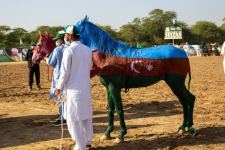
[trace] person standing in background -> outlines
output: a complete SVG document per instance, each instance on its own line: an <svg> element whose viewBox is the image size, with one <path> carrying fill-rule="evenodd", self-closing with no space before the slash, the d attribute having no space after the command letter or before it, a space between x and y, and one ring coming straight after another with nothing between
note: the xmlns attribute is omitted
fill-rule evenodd
<svg viewBox="0 0 225 150"><path fill-rule="evenodd" d="M25 60L29 61L28 62L29 76L28 85L29 83L29 91L32 91L33 79L34 73L35 75L36 82L37 88L40 90L41 89L40 84L40 65L39 65L41 60L41 56L40 52L41 44L39 43L37 43L37 45L32 44L31 49L28 50Z"/></svg>

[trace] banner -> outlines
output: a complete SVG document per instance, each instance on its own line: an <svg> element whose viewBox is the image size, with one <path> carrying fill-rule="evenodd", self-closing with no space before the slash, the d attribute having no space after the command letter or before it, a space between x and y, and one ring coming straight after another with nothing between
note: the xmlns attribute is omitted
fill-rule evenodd
<svg viewBox="0 0 225 150"><path fill-rule="evenodd" d="M27 49L17 48L9 48L7 49L0 49L0 62L10 62L17 61L21 61L25 60L25 57L28 50Z"/></svg>
<svg viewBox="0 0 225 150"><path fill-rule="evenodd" d="M179 27L166 27L165 30L165 35L164 39L182 39L182 29Z"/></svg>

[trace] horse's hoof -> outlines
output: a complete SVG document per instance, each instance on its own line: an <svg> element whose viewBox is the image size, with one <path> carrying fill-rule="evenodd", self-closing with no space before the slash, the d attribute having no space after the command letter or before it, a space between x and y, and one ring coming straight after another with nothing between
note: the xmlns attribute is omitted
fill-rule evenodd
<svg viewBox="0 0 225 150"><path fill-rule="evenodd" d="M195 137L197 133L195 129L193 128L189 128L188 131L189 135L193 138Z"/></svg>
<svg viewBox="0 0 225 150"><path fill-rule="evenodd" d="M186 126L182 125L178 128L178 133L179 135L183 135L185 132L185 127Z"/></svg>
<svg viewBox="0 0 225 150"><path fill-rule="evenodd" d="M194 132L189 133L192 138L196 137L197 134L195 130Z"/></svg>
<svg viewBox="0 0 225 150"><path fill-rule="evenodd" d="M118 144L123 142L124 141L119 138L116 138L114 141L115 144Z"/></svg>
<svg viewBox="0 0 225 150"><path fill-rule="evenodd" d="M111 138L110 134L109 136L105 135L104 135L102 136L101 136L100 140L103 140L101 141L106 140L112 139Z"/></svg>
<svg viewBox="0 0 225 150"><path fill-rule="evenodd" d="M179 135L183 135L185 131L184 129L179 129L178 132Z"/></svg>

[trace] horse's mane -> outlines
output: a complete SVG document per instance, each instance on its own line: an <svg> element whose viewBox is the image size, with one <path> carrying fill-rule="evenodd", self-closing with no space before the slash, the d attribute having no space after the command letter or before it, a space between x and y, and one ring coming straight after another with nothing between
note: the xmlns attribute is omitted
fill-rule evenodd
<svg viewBox="0 0 225 150"><path fill-rule="evenodd" d="M114 55L119 57L136 58L158 59L177 58L187 58L187 56L185 52L173 46L167 45L162 45L155 47L149 47L136 50L136 49L129 46L120 41L118 41L113 38L108 34L93 23L89 22L87 18L85 18L79 22L75 25L77 28L80 34L80 42L86 45L93 50L96 50L103 54Z"/></svg>
<svg viewBox="0 0 225 150"><path fill-rule="evenodd" d="M85 19L77 23L76 26L80 33L80 41L84 44L91 48L93 50L98 50L102 52L102 53L109 54L116 50L123 50L132 48L120 41L118 41L113 38L107 33L91 22L90 23L86 17Z"/></svg>

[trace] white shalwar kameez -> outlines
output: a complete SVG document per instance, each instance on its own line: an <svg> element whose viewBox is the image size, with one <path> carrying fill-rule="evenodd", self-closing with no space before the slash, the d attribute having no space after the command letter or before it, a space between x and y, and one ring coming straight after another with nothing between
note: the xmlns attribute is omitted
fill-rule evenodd
<svg viewBox="0 0 225 150"><path fill-rule="evenodd" d="M221 51L221 55L224 55L223 63L224 73L225 75L225 43L224 41Z"/></svg>
<svg viewBox="0 0 225 150"><path fill-rule="evenodd" d="M93 115L92 106L92 101L90 85L90 71L92 67L92 53L90 49L86 46L77 41L72 42L70 46L66 48L63 54L63 57L60 76L57 88L60 89L64 88L65 93L64 94L66 98L64 113L64 116L67 121L68 130L72 138L76 143L74 150L85 150L87 145L91 145L91 141L93 136L93 128L92 119Z"/></svg>

